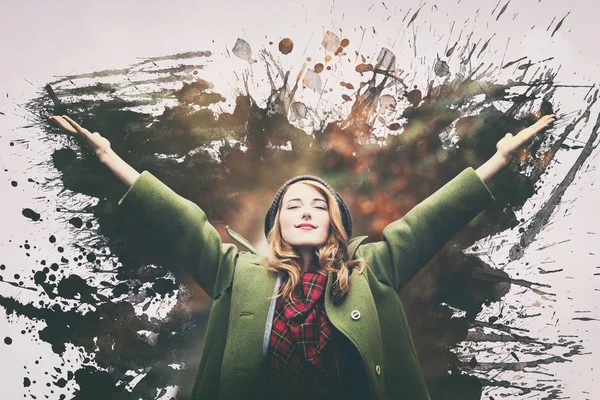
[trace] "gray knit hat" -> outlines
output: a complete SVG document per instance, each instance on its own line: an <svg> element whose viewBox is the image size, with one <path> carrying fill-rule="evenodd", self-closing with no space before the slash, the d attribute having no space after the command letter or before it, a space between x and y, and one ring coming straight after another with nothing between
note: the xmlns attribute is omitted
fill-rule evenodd
<svg viewBox="0 0 600 400"><path fill-rule="evenodd" d="M318 182L327 188L337 201L341 214L344 227L348 240L352 237L352 217L344 201L335 190L322 179L311 175L299 175L285 182L277 192L271 205L265 217L265 221L264 232L266 237L273 226L275 218L283 193L288 186L299 181L306 180L310 180Z"/></svg>

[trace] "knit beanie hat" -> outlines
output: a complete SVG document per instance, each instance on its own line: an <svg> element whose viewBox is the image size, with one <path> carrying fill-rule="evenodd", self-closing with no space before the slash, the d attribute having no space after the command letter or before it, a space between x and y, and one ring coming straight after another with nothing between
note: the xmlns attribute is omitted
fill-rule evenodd
<svg viewBox="0 0 600 400"><path fill-rule="evenodd" d="M344 201L334 189L322 179L311 175L299 175L285 182L277 192L271 205L266 215L265 220L264 232L266 237L273 226L276 214L283 194L286 188L292 184L304 180L310 180L318 182L327 188L336 200L340 210L344 228L349 241L352 235L352 217Z"/></svg>

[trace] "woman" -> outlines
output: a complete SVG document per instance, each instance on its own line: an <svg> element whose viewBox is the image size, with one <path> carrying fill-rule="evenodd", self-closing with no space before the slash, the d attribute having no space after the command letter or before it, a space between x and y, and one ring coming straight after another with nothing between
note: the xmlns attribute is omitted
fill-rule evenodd
<svg viewBox="0 0 600 400"><path fill-rule="evenodd" d="M352 218L343 200L325 181L313 176L299 176L285 182L276 195L265 218L265 232L269 245L269 257L261 257L245 239L226 227L228 234L249 251L239 251L233 244L222 244L219 236L198 206L176 194L146 170L140 174L113 152L108 141L97 132L91 133L66 116L49 118L90 148L98 157L129 188L119 203L120 210L134 214L155 231L158 239L213 300L201 359L192 395L193 399L277 399L281 398L356 399L425 399L429 398L402 306L396 294L457 232L495 200L485 183L511 160L541 130L555 121L555 115L549 115L515 135L508 134L498 142L496 154L476 170L469 167L397 221L383 229L383 241L363 244L365 236L352 238Z"/></svg>

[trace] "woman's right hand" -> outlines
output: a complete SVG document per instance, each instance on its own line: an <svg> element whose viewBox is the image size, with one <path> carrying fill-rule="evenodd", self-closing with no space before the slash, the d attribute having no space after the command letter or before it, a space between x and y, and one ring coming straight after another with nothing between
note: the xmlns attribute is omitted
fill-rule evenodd
<svg viewBox="0 0 600 400"><path fill-rule="evenodd" d="M107 154L111 147L109 140L103 137L97 132L92 133L79 125L69 117L65 115L61 116L50 116L48 119L58 125L59 127L73 135L78 141L88 147L100 160Z"/></svg>

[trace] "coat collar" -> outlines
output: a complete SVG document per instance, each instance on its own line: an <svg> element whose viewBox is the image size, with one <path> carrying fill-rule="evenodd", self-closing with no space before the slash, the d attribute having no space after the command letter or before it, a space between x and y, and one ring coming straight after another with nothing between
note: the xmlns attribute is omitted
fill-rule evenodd
<svg viewBox="0 0 600 400"><path fill-rule="evenodd" d="M241 235L230 229L228 225L227 226L226 224L225 229L228 234L234 241L247 249L253 254L258 255L258 253L250 243L244 238Z"/></svg>

